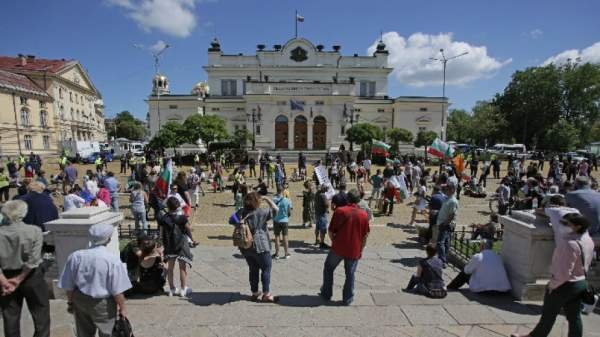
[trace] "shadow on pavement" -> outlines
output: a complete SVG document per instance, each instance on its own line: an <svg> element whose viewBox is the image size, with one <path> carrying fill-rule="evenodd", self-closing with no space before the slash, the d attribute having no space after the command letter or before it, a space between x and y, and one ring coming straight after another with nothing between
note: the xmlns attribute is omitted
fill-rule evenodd
<svg viewBox="0 0 600 337"><path fill-rule="evenodd" d="M542 305L540 305L529 303L521 303L516 300L509 294L496 294L474 293L468 290L468 288L458 290L463 296L471 301L479 303L486 306L513 313L523 315L537 315L541 314Z"/></svg>
<svg viewBox="0 0 600 337"><path fill-rule="evenodd" d="M398 249L422 249L423 245L421 243L417 242L410 242L406 241L406 242L392 244L392 246ZM406 240L410 240L413 238L409 238Z"/></svg>
<svg viewBox="0 0 600 337"><path fill-rule="evenodd" d="M307 244L306 248L298 248L294 249L295 252L301 254L328 254L329 250L327 249L323 249L316 247L312 247L308 245Z"/></svg>
<svg viewBox="0 0 600 337"><path fill-rule="evenodd" d="M231 208L235 205L232 204L218 203L213 203L213 206L217 206L223 208Z"/></svg>
<svg viewBox="0 0 600 337"><path fill-rule="evenodd" d="M407 258L393 259L389 261L392 263L398 263L403 265L407 267L416 267L421 257L415 257L411 258Z"/></svg>
<svg viewBox="0 0 600 337"><path fill-rule="evenodd" d="M195 305L207 306L212 305L222 305L243 300L250 300L250 296L243 295L238 292L194 292L188 297L187 301Z"/></svg>
<svg viewBox="0 0 600 337"><path fill-rule="evenodd" d="M307 307L330 306L336 306L341 305L341 300L340 303L331 301L327 301L322 298L318 295L309 295L304 294L300 295L283 295L277 296L278 300L277 304L282 306L297 307Z"/></svg>

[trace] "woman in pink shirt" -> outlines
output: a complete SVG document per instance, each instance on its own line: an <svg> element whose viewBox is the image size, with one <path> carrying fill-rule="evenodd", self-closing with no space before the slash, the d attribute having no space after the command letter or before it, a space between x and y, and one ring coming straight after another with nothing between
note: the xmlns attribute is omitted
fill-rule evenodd
<svg viewBox="0 0 600 337"><path fill-rule="evenodd" d="M555 242L556 246L553 254L551 266L551 279L547 287L542 310L542 315L539 322L533 330L528 335L521 335L513 334L512 337L543 337L548 336L561 309L563 308L569 325L569 337L581 337L583 329L581 319L582 295L588 286L584 275L589 268L593 256L594 244L588 233L590 222L575 209L566 207L558 207L554 206L545 209L545 213L550 219L555 235ZM550 203L557 204L553 198Z"/></svg>

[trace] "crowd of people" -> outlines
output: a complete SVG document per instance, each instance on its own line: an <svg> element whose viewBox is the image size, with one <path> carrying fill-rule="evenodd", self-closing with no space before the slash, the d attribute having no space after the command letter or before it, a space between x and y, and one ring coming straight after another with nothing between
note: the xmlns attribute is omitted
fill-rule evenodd
<svg viewBox="0 0 600 337"><path fill-rule="evenodd" d="M78 336L93 336L98 329L100 336L107 336L119 315L126 316L125 296L161 294L166 284L168 296L189 297L192 291L188 284L188 271L193 262L192 248L199 244L193 239L191 217L210 187L213 193L232 193L233 213L228 221L235 226L247 225L252 237L252 245L239 248L248 265L251 299L260 302L277 302L271 288L272 261L291 259L289 224L294 210L290 194L290 183L302 182L302 228L314 228L314 248L328 251L323 267L323 280L319 295L326 300L331 300L334 269L344 261L345 282L342 294L343 304L350 305L354 297L354 275L375 216L394 216L394 205L403 204L412 207L411 219L397 219L412 226L421 226L420 237L426 252L405 290L441 299L450 290L457 290L467 283L471 292L506 293L511 288L501 259L493 248L500 226L497 217L518 209L534 209L550 218L558 242L552 264L553 276L545 299L542 319L530 336L542 336L550 329L560 308L565 308L572 332L581 330L578 296L585 287L585 272L591 263L594 246L591 237L600 233L600 192L591 172L594 166L584 160L576 163L570 158L554 157L549 162L548 175L543 175L544 159L527 162L521 158L509 158L506 176L500 177L500 159L476 153L468 154L465 168L450 160L441 162L437 170L426 166L427 158L406 155L387 160L383 168L374 168L370 158L342 150L314 163L313 176L309 176L307 157L300 152L296 166L289 174L282 156L261 153L256 159L246 154L237 166L223 155L210 154L203 164L198 155L194 155L192 167L185 171L175 157L173 166L157 152L139 158L128 153L120 159L121 173L127 176L122 184L102 160L96 163L96 170L88 170L80 177L78 167L63 156L59 160L59 174L46 179L39 156L20 157L0 166L0 201L4 202L0 232L0 299L6 336L19 336L20 311L23 299L27 300L38 336L47 336L49 331L48 294L38 287L43 280L44 254L51 254L53 248L43 243L44 223L58 218L59 210L66 211L82 207L109 207L114 211L121 211L120 196L127 195L137 237L124 248L119 259L108 253L106 247L112 236L112 227L97 225L90 229L91 248L73 253L61 273L59 286L67 291L70 312L74 312ZM449 264L451 238L457 226L461 197L476 198L487 195L488 178L501 182L496 190L500 210L485 224L472 224L471 239L480 239L480 249L449 284L445 285L443 271ZM62 184L63 204L56 205L51 193L60 193ZM161 188L165 172L172 175L171 183ZM150 231L151 214L160 232ZM179 270L179 285L175 283L175 265ZM417 216L425 217L425 226L417 222ZM324 177L317 174L317 167L323 168ZM11 201L10 188L18 190ZM583 265L576 262L583 256ZM256 186L249 182L257 178Z"/></svg>

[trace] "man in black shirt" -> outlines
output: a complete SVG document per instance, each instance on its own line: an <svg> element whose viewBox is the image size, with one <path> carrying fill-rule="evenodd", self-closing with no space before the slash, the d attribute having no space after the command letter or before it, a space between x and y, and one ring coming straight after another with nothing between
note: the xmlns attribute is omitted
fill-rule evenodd
<svg viewBox="0 0 600 337"><path fill-rule="evenodd" d="M390 164L388 163L384 169L383 172L383 176L385 180L390 179L394 174L394 170Z"/></svg>

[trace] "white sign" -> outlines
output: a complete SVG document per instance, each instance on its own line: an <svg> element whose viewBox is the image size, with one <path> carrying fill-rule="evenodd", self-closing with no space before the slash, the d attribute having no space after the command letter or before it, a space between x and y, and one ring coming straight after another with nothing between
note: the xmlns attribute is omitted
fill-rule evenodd
<svg viewBox="0 0 600 337"><path fill-rule="evenodd" d="M335 195L335 191L328 177L327 171L325 166L321 165L314 167L315 174L317 175L317 176L319 183L328 187L328 189L326 193L325 194L328 199L330 199Z"/></svg>

